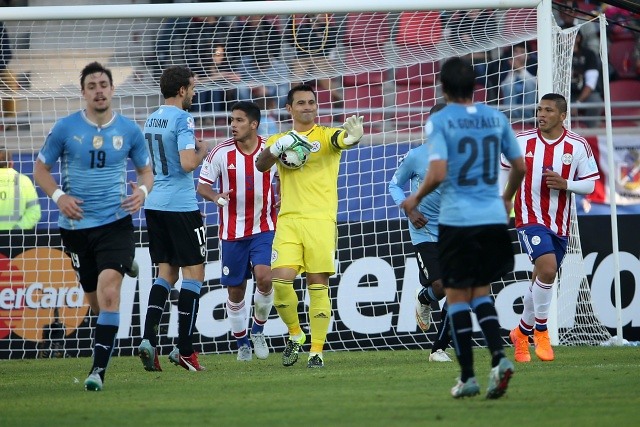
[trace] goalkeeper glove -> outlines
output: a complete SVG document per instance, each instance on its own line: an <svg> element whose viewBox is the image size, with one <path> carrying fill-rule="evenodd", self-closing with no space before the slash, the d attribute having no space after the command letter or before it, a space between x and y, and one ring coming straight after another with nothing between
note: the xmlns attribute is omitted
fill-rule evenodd
<svg viewBox="0 0 640 427"><path fill-rule="evenodd" d="M343 127L347 133L347 135L344 139L344 144L348 146L355 144L360 141L364 133L363 122L363 116L356 117L355 115L348 118L343 125Z"/></svg>
<svg viewBox="0 0 640 427"><path fill-rule="evenodd" d="M276 140L274 144L270 146L270 152L276 157L280 156L283 153L288 150L297 148L298 147L302 147L310 151L312 147L312 145L306 141L306 137L295 132L296 131L292 131Z"/></svg>

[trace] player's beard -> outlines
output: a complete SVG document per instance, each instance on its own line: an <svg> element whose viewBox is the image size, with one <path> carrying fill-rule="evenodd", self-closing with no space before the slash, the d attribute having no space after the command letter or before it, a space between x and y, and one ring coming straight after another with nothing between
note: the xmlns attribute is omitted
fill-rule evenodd
<svg viewBox="0 0 640 427"><path fill-rule="evenodd" d="M94 108L94 111L101 114L106 112L109 111L110 107L110 104L104 104L106 105L102 107L98 107Z"/></svg>
<svg viewBox="0 0 640 427"><path fill-rule="evenodd" d="M183 101L182 106L183 110L188 111L190 108L192 104L192 100L187 98L186 97Z"/></svg>

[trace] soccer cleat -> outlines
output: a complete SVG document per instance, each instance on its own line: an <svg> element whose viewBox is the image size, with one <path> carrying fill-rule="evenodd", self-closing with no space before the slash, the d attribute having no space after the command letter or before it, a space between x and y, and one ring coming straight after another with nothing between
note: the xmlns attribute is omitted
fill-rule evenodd
<svg viewBox="0 0 640 427"><path fill-rule="evenodd" d="M489 375L489 386L488 386L486 398L491 399L497 399L504 395L507 389L509 381L514 372L514 366L512 362L504 356L500 361L498 365L492 368Z"/></svg>
<svg viewBox="0 0 640 427"><path fill-rule="evenodd" d="M427 332L429 330L431 322L431 313L432 309L430 304L425 305L420 302L418 296L422 288L420 288L416 291L415 310L415 314L417 323L420 328L423 332Z"/></svg>
<svg viewBox="0 0 640 427"><path fill-rule="evenodd" d="M323 358L321 354L317 353L316 354L309 356L307 366L307 368L323 368L324 366Z"/></svg>
<svg viewBox="0 0 640 427"><path fill-rule="evenodd" d="M86 379L84 382L85 390L90 391L101 391L103 387L102 379L99 373L99 368L95 368L92 372Z"/></svg>
<svg viewBox="0 0 640 427"><path fill-rule="evenodd" d="M146 371L162 371L159 361L157 353L155 348L151 345L149 340L143 339L138 349L139 355L140 358Z"/></svg>
<svg viewBox="0 0 640 427"><path fill-rule="evenodd" d="M528 336L521 332L517 325L513 330L511 330L509 335L510 339L514 346L514 357L516 362L530 362L531 358L529 350L529 343Z"/></svg>
<svg viewBox="0 0 640 427"><path fill-rule="evenodd" d="M296 363L298 359L298 355L301 350L303 345L306 341L306 335L303 333L301 337L298 341L294 341L291 337L287 340L286 346L283 352L282 357L282 362L284 366L291 366Z"/></svg>
<svg viewBox="0 0 640 427"><path fill-rule="evenodd" d="M138 277L139 273L139 267L138 263L134 259L130 268L124 273L130 277L134 278Z"/></svg>
<svg viewBox="0 0 640 427"><path fill-rule="evenodd" d="M198 355L195 351L189 357L182 356L179 352L178 348L174 348L169 355L169 359L171 363L175 364L176 366L180 366L189 371L204 371L206 368L200 365L198 359Z"/></svg>
<svg viewBox="0 0 640 427"><path fill-rule="evenodd" d="M438 349L438 350L430 354L429 359L430 362L452 362L452 360L449 356L444 350L440 349Z"/></svg>
<svg viewBox="0 0 640 427"><path fill-rule="evenodd" d="M458 379L457 383L451 390L451 395L455 398L471 397L479 394L480 389L475 377L471 377L464 383Z"/></svg>
<svg viewBox="0 0 640 427"><path fill-rule="evenodd" d="M250 338L253 344L253 348L256 356L259 359L266 359L269 354L269 348L265 338L264 333L252 333Z"/></svg>
<svg viewBox="0 0 640 427"><path fill-rule="evenodd" d="M534 330L534 337L535 353L538 358L542 361L554 361L554 352L551 345L548 330L542 331Z"/></svg>
<svg viewBox="0 0 640 427"><path fill-rule="evenodd" d="M245 344L238 348L237 359L239 361L251 361L252 359L252 350L250 346Z"/></svg>

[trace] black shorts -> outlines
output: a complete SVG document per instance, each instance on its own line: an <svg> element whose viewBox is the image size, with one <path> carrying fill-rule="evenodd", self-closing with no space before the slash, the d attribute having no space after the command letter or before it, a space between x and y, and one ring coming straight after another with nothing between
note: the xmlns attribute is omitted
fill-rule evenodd
<svg viewBox="0 0 640 427"><path fill-rule="evenodd" d="M499 279L514 268L514 255L510 236L506 225L499 224L463 227L448 226L439 224L439 240L438 244L440 265L442 272L444 287L461 289L484 286Z"/></svg>
<svg viewBox="0 0 640 427"><path fill-rule="evenodd" d="M430 285L441 278L441 272L438 257L438 246L436 242L424 242L414 246L414 248L417 258L419 269L419 276L420 284L425 287Z"/></svg>
<svg viewBox="0 0 640 427"><path fill-rule="evenodd" d="M205 229L200 211L184 212L174 212L151 210L145 210L148 233L150 258L154 264L166 263L172 266L182 267L203 264L206 258L206 238Z"/></svg>
<svg viewBox="0 0 640 427"><path fill-rule="evenodd" d="M135 254L135 241L134 230L131 215L108 224L92 228L74 230L60 229L61 236L65 252L70 256L73 268L77 273L83 289L87 293L96 291L99 274L106 269L113 269L124 275L131 267Z"/></svg>

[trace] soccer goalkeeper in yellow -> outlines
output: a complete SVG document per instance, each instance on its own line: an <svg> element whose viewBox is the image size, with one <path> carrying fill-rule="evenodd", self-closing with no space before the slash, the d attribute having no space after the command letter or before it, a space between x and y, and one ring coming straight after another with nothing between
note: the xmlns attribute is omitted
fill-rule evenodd
<svg viewBox="0 0 640 427"><path fill-rule="evenodd" d="M309 85L300 85L292 88L288 94L286 107L293 119L293 131L272 135L256 162L257 169L264 172L277 162L280 155L289 149L300 150L301 139L308 157L307 163L297 169L291 169L278 162L281 202L277 222L272 254L272 280L274 291L274 304L280 317L288 327L289 337L283 355L283 366L291 366L297 362L299 353L306 341L306 336L300 327L297 309L298 299L293 287L293 281L298 274L305 272L310 302L309 314L311 333L311 345L307 368L320 368L324 366L322 353L331 317L331 304L329 294L329 277L335 273L334 260L337 238L336 222L338 201L337 192L337 181L342 150L355 146L364 134L363 118L354 116L347 119L342 128L325 127L315 123L318 108L315 93ZM302 138L291 138L289 132L294 132Z"/></svg>

